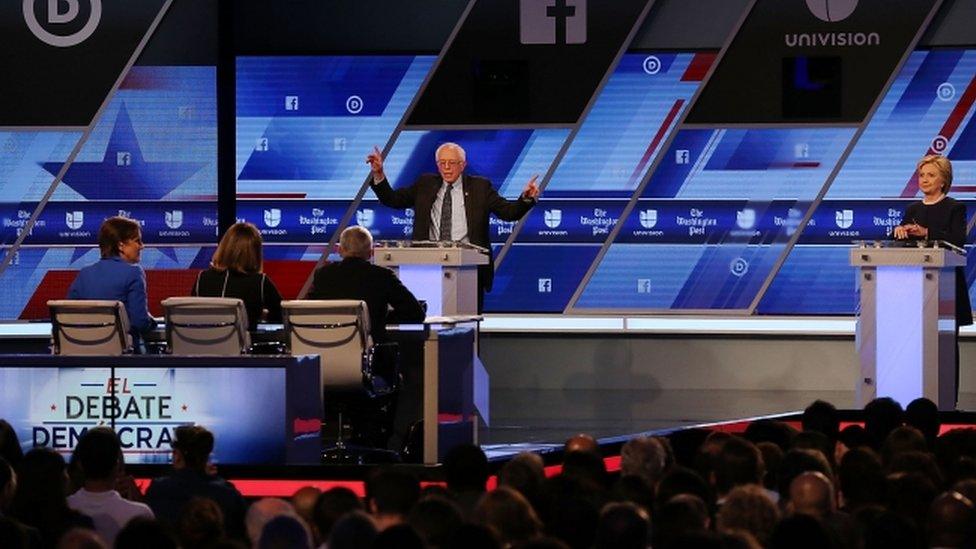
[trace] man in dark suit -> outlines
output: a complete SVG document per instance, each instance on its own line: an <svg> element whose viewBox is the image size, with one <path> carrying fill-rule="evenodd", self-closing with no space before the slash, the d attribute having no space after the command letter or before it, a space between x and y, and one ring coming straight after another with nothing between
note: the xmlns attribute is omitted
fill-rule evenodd
<svg viewBox="0 0 976 549"><path fill-rule="evenodd" d="M410 186L394 190L386 178L381 151L377 148L367 157L372 173L372 187L380 202L391 208L414 208L413 240L452 241L467 242L488 249L491 258L489 234L489 213L507 221L518 221L535 205L540 190L536 184L537 176L531 177L518 200L508 200L498 194L489 180L481 177L463 174L466 164L465 150L455 143L444 143L437 148L435 155L439 175L423 174ZM490 262L479 269L479 290L490 291L493 277L493 267Z"/></svg>
<svg viewBox="0 0 976 549"><path fill-rule="evenodd" d="M408 290L391 270L369 263L373 249L372 236L366 228L351 225L340 234L339 251L343 261L326 265L315 272L312 286L307 296L308 299L359 299L365 301L369 310L372 337L374 341L385 342L386 338L387 307L392 306L391 319L403 323L421 323L425 317L423 309L413 294Z"/></svg>

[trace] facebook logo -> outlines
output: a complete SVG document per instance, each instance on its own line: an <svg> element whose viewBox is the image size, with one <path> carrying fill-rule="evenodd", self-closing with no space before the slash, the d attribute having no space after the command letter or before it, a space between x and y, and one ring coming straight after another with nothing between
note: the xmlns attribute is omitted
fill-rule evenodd
<svg viewBox="0 0 976 549"><path fill-rule="evenodd" d="M690 160L690 151L686 149L679 149L675 151L675 163L679 165L688 164Z"/></svg>
<svg viewBox="0 0 976 549"><path fill-rule="evenodd" d="M256 151L265 152L269 151L269 141L267 137L263 137L258 139L255 147Z"/></svg>
<svg viewBox="0 0 976 549"><path fill-rule="evenodd" d="M295 111L299 110L299 96L285 96L285 111Z"/></svg>
<svg viewBox="0 0 976 549"><path fill-rule="evenodd" d="M548 278L539 278L538 281L538 293L552 293L552 279Z"/></svg>
<svg viewBox="0 0 976 549"><path fill-rule="evenodd" d="M796 143L794 146L794 154L795 158L800 159L804 159L809 158L809 145L806 143Z"/></svg>
<svg viewBox="0 0 976 549"><path fill-rule="evenodd" d="M637 293L642 294L649 294L651 291L651 279L637 279Z"/></svg>
<svg viewBox="0 0 976 549"><path fill-rule="evenodd" d="M117 166L131 166L131 153L125 151L117 152Z"/></svg>
<svg viewBox="0 0 976 549"><path fill-rule="evenodd" d="M333 151L343 151L347 150L347 142L346 138L342 137L337 137L333 139Z"/></svg>
<svg viewBox="0 0 976 549"><path fill-rule="evenodd" d="M519 0L520 43L524 44L584 44L587 39L587 23L586 0Z"/></svg>

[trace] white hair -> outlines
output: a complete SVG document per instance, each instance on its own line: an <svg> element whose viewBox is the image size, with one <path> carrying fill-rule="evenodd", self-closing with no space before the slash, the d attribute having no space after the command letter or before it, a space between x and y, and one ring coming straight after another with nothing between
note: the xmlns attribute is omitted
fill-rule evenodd
<svg viewBox="0 0 976 549"><path fill-rule="evenodd" d="M369 259L373 245L373 239L371 234L366 228L355 225L350 226L343 230L340 236L340 254L344 257L356 257L364 259Z"/></svg>
<svg viewBox="0 0 976 549"><path fill-rule="evenodd" d="M455 150L458 154L461 161L466 161L466 155L465 151L461 146L456 143L450 142L445 142L438 147L435 152L435 161L439 160L438 156L439 157L442 150L447 149L451 149Z"/></svg>

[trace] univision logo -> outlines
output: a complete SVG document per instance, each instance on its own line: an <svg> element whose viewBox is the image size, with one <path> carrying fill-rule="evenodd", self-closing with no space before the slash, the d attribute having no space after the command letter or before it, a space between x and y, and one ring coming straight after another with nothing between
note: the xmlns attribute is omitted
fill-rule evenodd
<svg viewBox="0 0 976 549"><path fill-rule="evenodd" d="M880 35L876 32L814 32L810 33L788 33L784 35L786 47L817 47L821 46L840 47L851 47L878 46L880 42ZM836 23L847 19L857 8L858 0L805 0L806 5L813 16L822 21L829 23Z"/></svg>
<svg viewBox="0 0 976 549"><path fill-rule="evenodd" d="M806 0L807 6L813 15L825 22L838 22L844 20L853 13L857 6L859 0Z"/></svg>

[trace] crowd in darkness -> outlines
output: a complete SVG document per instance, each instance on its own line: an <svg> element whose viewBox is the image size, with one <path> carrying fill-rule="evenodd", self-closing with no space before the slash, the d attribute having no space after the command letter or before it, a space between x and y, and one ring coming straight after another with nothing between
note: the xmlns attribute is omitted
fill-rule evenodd
<svg viewBox="0 0 976 549"><path fill-rule="evenodd" d="M976 547L976 429L954 429L940 435L939 415L933 402L919 398L905 409L889 398L872 401L864 410L864 423L840 427L837 410L830 403L815 401L802 414L802 430L778 420L755 421L739 434L692 429L661 437L638 437L621 446L621 471L609 474L595 439L583 434L566 440L559 474L547 477L540 456L525 452L499 468L496 487L487 491L490 469L483 450L470 444L451 449L442 466L447 482L423 486L408 468L376 467L366 481L364 499L343 486L321 491L311 486L300 489L289 500L270 498L247 502L233 486L219 476L210 461L215 437L202 426L177 428L171 473L153 480L143 495L125 473L119 440L109 428L92 428L81 437L69 461L46 447L23 452L10 425L0 419L0 547L7 548L313 548L623 548L835 548L839 549Z"/></svg>

